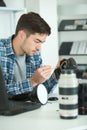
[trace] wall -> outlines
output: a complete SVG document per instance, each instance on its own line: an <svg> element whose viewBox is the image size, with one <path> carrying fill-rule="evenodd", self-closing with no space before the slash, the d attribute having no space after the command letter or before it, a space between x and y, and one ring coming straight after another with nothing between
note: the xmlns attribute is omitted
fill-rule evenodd
<svg viewBox="0 0 87 130"><path fill-rule="evenodd" d="M24 8L24 0L4 0L4 2L5 2L7 7L10 7L13 8L11 7L16 8Z"/></svg>

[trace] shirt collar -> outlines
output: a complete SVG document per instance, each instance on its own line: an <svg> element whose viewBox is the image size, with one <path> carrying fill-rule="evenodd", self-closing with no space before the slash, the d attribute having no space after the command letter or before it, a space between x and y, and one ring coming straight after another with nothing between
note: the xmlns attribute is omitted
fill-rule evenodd
<svg viewBox="0 0 87 130"><path fill-rule="evenodd" d="M6 54L9 55L14 55L14 51L12 45L12 40L14 37L14 35L13 35L7 39L7 43L5 47L6 47Z"/></svg>

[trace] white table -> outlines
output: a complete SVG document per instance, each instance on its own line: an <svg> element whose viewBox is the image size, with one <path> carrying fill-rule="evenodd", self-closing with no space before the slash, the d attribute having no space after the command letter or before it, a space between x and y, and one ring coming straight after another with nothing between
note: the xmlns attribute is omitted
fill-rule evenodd
<svg viewBox="0 0 87 130"><path fill-rule="evenodd" d="M51 101L49 102L45 105L44 105L40 108L36 110L28 112L14 116L0 116L0 130L66 130L80 126L82 126L87 125L87 116L79 115L78 118L74 119L69 119L71 120L66 119L62 119L59 117L58 106L58 101L54 101L54 102ZM76 130L81 130L79 129L73 129ZM83 130L85 129L80 129ZM86 128L85 130L87 130Z"/></svg>

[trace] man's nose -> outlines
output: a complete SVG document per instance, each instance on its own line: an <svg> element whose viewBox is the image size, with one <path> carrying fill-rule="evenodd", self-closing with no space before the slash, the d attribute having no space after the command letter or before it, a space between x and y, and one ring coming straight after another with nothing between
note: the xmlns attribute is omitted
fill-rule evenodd
<svg viewBox="0 0 87 130"><path fill-rule="evenodd" d="M36 49L39 50L41 49L41 44L40 44L36 46Z"/></svg>

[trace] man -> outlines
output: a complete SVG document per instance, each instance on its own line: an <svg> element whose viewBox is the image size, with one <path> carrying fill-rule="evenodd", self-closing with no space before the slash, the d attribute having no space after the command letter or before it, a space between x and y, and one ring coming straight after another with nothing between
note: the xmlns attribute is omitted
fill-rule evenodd
<svg viewBox="0 0 87 130"><path fill-rule="evenodd" d="M13 35L7 39L1 39L0 42L0 53L2 68L5 81L5 83L7 91L8 94L17 95L27 93L32 91L34 87L38 86L39 84L43 83L47 90L49 94L53 89L56 84L57 84L58 76L57 77L55 72L51 76L51 66L48 65L42 66L42 61L40 53L41 48L42 44L46 41L47 36L49 36L51 32L51 30L49 26L39 14L33 12L29 12L31 13L24 14L21 16L19 20L16 28L15 35Z"/></svg>

